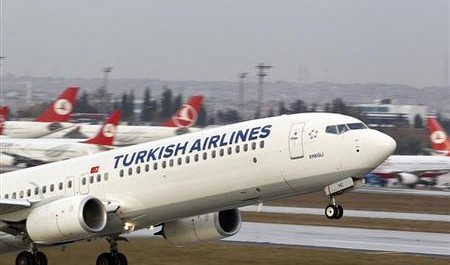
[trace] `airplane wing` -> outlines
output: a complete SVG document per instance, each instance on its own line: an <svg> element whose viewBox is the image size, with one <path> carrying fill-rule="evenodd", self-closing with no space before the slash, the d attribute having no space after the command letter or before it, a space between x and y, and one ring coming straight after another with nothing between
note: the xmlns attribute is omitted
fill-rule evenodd
<svg viewBox="0 0 450 265"><path fill-rule="evenodd" d="M30 157L23 156L8 152L3 152L3 153L12 157L14 157L16 164L25 163L30 166L35 166L44 164L48 163L48 162L36 159L28 158Z"/></svg>
<svg viewBox="0 0 450 265"><path fill-rule="evenodd" d="M31 204L30 202L26 200L8 199L0 199L0 216L3 214L5 214L13 212L27 208L31 206Z"/></svg>

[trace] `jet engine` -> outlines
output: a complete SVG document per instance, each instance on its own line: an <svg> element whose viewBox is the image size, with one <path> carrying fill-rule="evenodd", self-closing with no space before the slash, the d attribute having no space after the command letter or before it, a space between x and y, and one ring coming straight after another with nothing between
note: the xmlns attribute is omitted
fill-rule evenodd
<svg viewBox="0 0 450 265"><path fill-rule="evenodd" d="M0 154L0 166L14 166L16 162L14 157L8 155L2 154Z"/></svg>
<svg viewBox="0 0 450 265"><path fill-rule="evenodd" d="M78 240L100 232L105 228L107 221L107 215L105 207L101 201L91 196L85 195L74 196L63 198L38 206L31 210L26 222L26 229L29 236L34 243L45 244L52 244L61 243Z"/></svg>
<svg viewBox="0 0 450 265"><path fill-rule="evenodd" d="M163 235L166 240L175 245L180 246L195 243L221 239L227 237L235 235L240 230L241 224L241 218L239 210L235 209L224 211L175 220L164 224L161 232L156 234Z"/></svg>
<svg viewBox="0 0 450 265"><path fill-rule="evenodd" d="M400 176L398 177L401 183L407 185L412 185L416 184L419 180L419 177L416 175L410 173L402 172L398 174Z"/></svg>

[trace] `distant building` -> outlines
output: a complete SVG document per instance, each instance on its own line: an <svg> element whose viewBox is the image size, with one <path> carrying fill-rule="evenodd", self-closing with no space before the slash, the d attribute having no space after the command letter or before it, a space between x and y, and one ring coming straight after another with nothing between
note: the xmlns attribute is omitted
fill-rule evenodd
<svg viewBox="0 0 450 265"><path fill-rule="evenodd" d="M367 117L367 122L370 127L390 127L414 125L414 120L417 113L424 120L427 114L427 107L423 105L400 105L392 104L392 100L388 99L383 100L378 100L371 104L360 104L354 105Z"/></svg>

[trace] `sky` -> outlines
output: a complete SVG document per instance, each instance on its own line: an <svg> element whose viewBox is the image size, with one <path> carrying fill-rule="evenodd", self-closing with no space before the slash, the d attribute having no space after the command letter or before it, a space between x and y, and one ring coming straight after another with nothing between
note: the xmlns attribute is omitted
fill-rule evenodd
<svg viewBox="0 0 450 265"><path fill-rule="evenodd" d="M449 0L240 0L39 0L1 0L3 4L3 38L4 72L19 75L62 77L101 77L103 67L113 67L110 78L147 78L167 80L237 81L239 72L249 72L249 78L256 79L256 64L263 62L273 66L266 80L273 81L311 82L324 81L347 83L398 83L420 87L424 86L443 85L445 78L445 60L449 53Z"/></svg>

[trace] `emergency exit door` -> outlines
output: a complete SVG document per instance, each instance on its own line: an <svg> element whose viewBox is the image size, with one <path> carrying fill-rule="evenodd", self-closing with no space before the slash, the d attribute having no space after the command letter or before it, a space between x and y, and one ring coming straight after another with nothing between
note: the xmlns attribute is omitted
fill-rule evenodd
<svg viewBox="0 0 450 265"><path fill-rule="evenodd" d="M297 124L293 124L291 127L289 137L289 148L291 159L297 159L302 158L304 157L303 144L303 137L302 137L305 124L303 123L299 123Z"/></svg>

